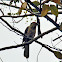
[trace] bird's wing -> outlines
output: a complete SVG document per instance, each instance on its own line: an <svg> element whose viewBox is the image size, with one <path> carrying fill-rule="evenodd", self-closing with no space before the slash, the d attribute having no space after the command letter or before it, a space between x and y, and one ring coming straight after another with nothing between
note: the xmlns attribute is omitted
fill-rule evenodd
<svg viewBox="0 0 62 62"><path fill-rule="evenodd" d="M24 34L26 35L28 30L29 26L28 26L25 31ZM23 39L23 43L25 41L26 37L24 37Z"/></svg>
<svg viewBox="0 0 62 62"><path fill-rule="evenodd" d="M28 26L25 31L25 35L27 33L29 26Z"/></svg>

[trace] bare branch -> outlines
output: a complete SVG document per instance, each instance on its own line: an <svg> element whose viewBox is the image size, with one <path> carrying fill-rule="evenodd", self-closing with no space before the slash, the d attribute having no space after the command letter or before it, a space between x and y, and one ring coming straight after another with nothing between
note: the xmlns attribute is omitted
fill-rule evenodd
<svg viewBox="0 0 62 62"><path fill-rule="evenodd" d="M48 32L45 32L41 34L35 38L34 38L28 42L26 42L26 44L29 43L31 43L41 37L51 32L52 32L57 29L56 27L52 29L47 31ZM4 23L5 23L13 30L16 32L17 32L25 36L27 35L24 34L20 31L14 28L6 21L1 17L0 18ZM30 39L32 38L27 37Z"/></svg>
<svg viewBox="0 0 62 62"><path fill-rule="evenodd" d="M2 3L0 2L1 5L5 5L8 6L19 9L21 7L16 7L16 6L4 3Z"/></svg>
<svg viewBox="0 0 62 62"><path fill-rule="evenodd" d="M0 18L0 19L5 23L13 30L25 36L25 34L24 34L20 31L14 28L6 21L1 17Z"/></svg>
<svg viewBox="0 0 62 62"><path fill-rule="evenodd" d="M11 29L10 29L1 22L0 23L9 30L11 31Z"/></svg>
<svg viewBox="0 0 62 62"><path fill-rule="evenodd" d="M22 44L11 46L0 48L0 52L1 51L9 49L16 48L26 45L26 43L25 43L23 44ZM59 50L56 48L54 48L42 43L37 41L34 41L37 43L41 45L43 46L41 47L44 47L50 51L52 52L54 51L49 48L52 48L56 50ZM59 51L62 51L60 48ZM27 43L27 44L31 44L29 43Z"/></svg>
<svg viewBox="0 0 62 62"><path fill-rule="evenodd" d="M3 16L5 14L3 12L0 8L0 10Z"/></svg>
<svg viewBox="0 0 62 62"><path fill-rule="evenodd" d="M15 23L18 23L23 20L24 17L22 17L22 19L16 22L15 20Z"/></svg>
<svg viewBox="0 0 62 62"><path fill-rule="evenodd" d="M6 26L1 22L0 23L9 30L17 34L18 35L22 36L22 35L9 28Z"/></svg>
<svg viewBox="0 0 62 62"><path fill-rule="evenodd" d="M54 41L62 37L62 35L58 37L53 40Z"/></svg>
<svg viewBox="0 0 62 62"><path fill-rule="evenodd" d="M9 49L15 48L26 45L24 44L21 44L17 45L11 46L0 48L0 52L1 51Z"/></svg>
<svg viewBox="0 0 62 62"><path fill-rule="evenodd" d="M22 17L31 16L35 14L27 14L25 15L15 16L11 16L7 15L1 16L0 17L10 17L15 18Z"/></svg>
<svg viewBox="0 0 62 62"><path fill-rule="evenodd" d="M43 46L41 47L44 47L50 51L53 52L53 50L51 50L51 48L57 50L62 51L62 49L55 48L50 46L37 41L34 41L37 43L41 45Z"/></svg>
<svg viewBox="0 0 62 62"><path fill-rule="evenodd" d="M39 38L43 36L56 30L58 29L56 27L43 33L38 35L38 36L29 41L29 43L31 43ZM26 41L26 43L27 43L27 42Z"/></svg>
<svg viewBox="0 0 62 62"><path fill-rule="evenodd" d="M58 24L53 21L55 20L53 20L48 16L46 14L45 19L46 17L48 21L49 20L56 26L58 26L50 30L48 30L48 31L43 33L36 37L32 39L31 38L27 37L32 40L30 40L30 41L23 44L18 45L14 46L5 47L0 49L0 51L3 50L14 48L15 48L26 45L27 44L31 44L34 40L36 42L37 39L47 34L56 30L57 29L59 28L56 28L60 26ZM24 34L20 31L14 28L6 21L2 18L2 17L1 15L0 19L5 23L14 31L25 36L25 34ZM40 14L35 14L31 11L28 10L30 9L24 9L31 13L30 16L34 15L38 16ZM11 16L10 17L14 18L19 17L21 16ZM48 47L45 47L47 45L42 44L41 45L46 48ZM9 4L4 3L3 5L5 5L10 6ZM25 17L27 15L24 15L20 17ZM11 7L15 7L16 8L15 6L12 6L12 4ZM17 7L17 8L19 9L19 7ZM38 43L40 44L41 43L37 42ZM0 4L2 4L1 2ZM35 8L36 8L36 7L35 6ZM4 17L4 16L3 15L3 17ZM9 17L9 16L8 16L8 17Z"/></svg>
<svg viewBox="0 0 62 62"><path fill-rule="evenodd" d="M8 49L16 48L22 46L27 45L25 44L30 44L34 41L35 41L39 38L41 37L39 36L44 36L45 34L49 34L48 33L53 31L57 29L58 28L53 28L53 29L41 34L35 38L34 38L28 42L25 42L25 43L14 46L4 47L5 48L0 48L0 51Z"/></svg>
<svg viewBox="0 0 62 62"><path fill-rule="evenodd" d="M2 58L0 57L1 62L3 62Z"/></svg>

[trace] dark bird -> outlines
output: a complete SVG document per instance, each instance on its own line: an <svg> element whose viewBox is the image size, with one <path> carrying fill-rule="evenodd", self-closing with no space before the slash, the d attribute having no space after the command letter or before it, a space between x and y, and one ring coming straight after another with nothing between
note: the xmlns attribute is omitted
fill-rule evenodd
<svg viewBox="0 0 62 62"><path fill-rule="evenodd" d="M26 28L26 30L25 30L25 35L28 36L23 38L23 43L28 42L30 40L29 38L34 38L36 32L36 25L39 25L36 22L33 22L30 24L31 25ZM24 55L26 58L29 58L29 44L28 45L24 45ZM30 37L28 38L28 37Z"/></svg>

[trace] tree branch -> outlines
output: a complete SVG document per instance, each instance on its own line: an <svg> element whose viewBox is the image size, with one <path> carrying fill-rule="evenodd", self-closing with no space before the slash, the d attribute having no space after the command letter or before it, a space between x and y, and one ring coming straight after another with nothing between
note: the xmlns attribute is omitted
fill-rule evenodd
<svg viewBox="0 0 62 62"><path fill-rule="evenodd" d="M48 30L47 32L44 32L45 33L39 34L37 37L34 38L31 40L30 41L23 44L17 45L16 46L5 47L0 49L0 52L1 50L11 49L11 48L16 48L21 46L23 46L27 44L31 44L33 41L36 41L39 38L49 33L54 31L54 30L59 29L59 25L57 23L54 22L54 20L52 20L49 16L46 15L45 17L47 20L50 20L50 22L52 22L57 27L53 28L54 29ZM25 36L25 34L22 33L22 32L14 28L6 21L1 16L0 19L5 23L13 30ZM34 6L35 8L37 8L38 11L40 11L40 9L38 7ZM4 3L4 5L10 6L10 5ZM32 13L30 16L33 14L34 16L35 14ZM22 17L25 17L26 15L24 15ZM14 6L11 6L11 7L14 7ZM18 9L19 7L17 7ZM15 18L16 16L14 17ZM20 17L20 16L17 16ZM0 3L1 4L1 3ZM16 8L16 7L15 7ZM12 16L13 17L13 16ZM29 39L30 39L30 38Z"/></svg>
<svg viewBox="0 0 62 62"><path fill-rule="evenodd" d="M25 42L26 44L29 43L29 44L33 42L34 41L35 41L39 38L45 35L54 31L58 29L56 26L55 28L54 28L43 33L38 35L38 36L34 38L28 42Z"/></svg>
<svg viewBox="0 0 62 62"><path fill-rule="evenodd" d="M26 14L24 15L16 16L12 16L6 15L0 16L1 17L9 17L14 18L23 17L35 15L35 14ZM50 12L46 13L49 14L53 14ZM59 13L60 14L62 14L61 10ZM41 17L40 14L39 15L39 17ZM36 15L37 14L39 13L36 13Z"/></svg>
<svg viewBox="0 0 62 62"><path fill-rule="evenodd" d="M1 5L5 5L8 6L19 9L21 7L16 7L16 6L4 3L2 3L0 2Z"/></svg>
<svg viewBox="0 0 62 62"><path fill-rule="evenodd" d="M0 17L10 17L14 18L23 17L35 15L36 14L27 14L25 15L15 16L11 16L7 15L1 16Z"/></svg>
<svg viewBox="0 0 62 62"><path fill-rule="evenodd" d="M25 34L24 34L20 31L14 28L6 21L1 17L0 18L0 19L5 23L13 30L25 36Z"/></svg>
<svg viewBox="0 0 62 62"><path fill-rule="evenodd" d="M40 43L42 42L34 41L37 43L41 45L43 45L41 46L47 49L51 52L53 52L53 50L52 50L46 46L47 45Z"/></svg>
<svg viewBox="0 0 62 62"><path fill-rule="evenodd" d="M5 14L3 12L0 8L0 10L3 16Z"/></svg>
<svg viewBox="0 0 62 62"><path fill-rule="evenodd" d="M34 38L28 42L26 42L26 44L29 43L31 43L41 37L49 33L54 31L55 30L59 28L54 27L56 28L54 28L50 30L48 30L48 31L38 35L36 38ZM1 17L0 18L4 23L5 23L13 30L23 35L23 36L27 36L24 34L20 31L14 28L6 21ZM32 38L27 37L30 39Z"/></svg>
<svg viewBox="0 0 62 62"><path fill-rule="evenodd" d="M38 15L37 18L37 23L39 24L38 27L38 35L41 34L40 25L40 21ZM42 38L42 37L41 36L41 38Z"/></svg>
<svg viewBox="0 0 62 62"><path fill-rule="evenodd" d="M51 22L59 29L60 26L53 20L48 16L46 14L45 18ZM40 12L40 9L30 1L29 3L33 6ZM31 13L30 10L29 12ZM26 8L26 10L27 10L27 9ZM42 10L42 9L41 8L41 10ZM33 14L33 13L32 12L32 14Z"/></svg>
<svg viewBox="0 0 62 62"><path fill-rule="evenodd" d="M28 43L32 43L32 42L37 40L39 38L49 33L54 31L55 30L59 28L54 27L56 28L54 28L50 30L48 30L48 31L38 35L36 38L34 38L28 42L24 42L27 44ZM4 23L5 23L13 30L25 36L27 35L24 34L20 31L14 28L6 21L1 17L0 18ZM27 37L30 39L32 38Z"/></svg>
<svg viewBox="0 0 62 62"><path fill-rule="evenodd" d="M52 29L47 31L48 32L45 32L41 34L35 38L34 38L28 42L26 42L23 44L18 45L14 46L5 47L0 49L0 51L3 50L15 48L26 45L26 44L30 44L34 41L35 41L42 36L43 36L51 32L52 32L57 29L56 27ZM8 22L7 22L2 18L0 16L0 19L4 22L13 30L14 30L19 33L23 35L26 35L24 34L18 30L10 26L12 25L8 24ZM31 39L30 37L29 39Z"/></svg>
<svg viewBox="0 0 62 62"><path fill-rule="evenodd" d="M25 45L26 45L26 43L25 43L23 44L22 44L11 46L0 48L0 52L1 51L9 49L21 47ZM41 47L44 47L50 51L52 52L54 51L49 48L52 48L56 50L59 50L56 48L54 48L42 43L37 41L34 41L37 43L41 45L43 46ZM60 48L59 51L62 51ZM28 44L30 43L27 43L27 45Z"/></svg>
<svg viewBox="0 0 62 62"><path fill-rule="evenodd" d="M58 37L53 40L54 41L62 37L62 35Z"/></svg>
<svg viewBox="0 0 62 62"><path fill-rule="evenodd" d="M47 15L45 16L44 17L52 23L59 29L60 26L52 19ZM29 3L34 7L40 12L40 9L30 1ZM42 9L41 10L42 12Z"/></svg>

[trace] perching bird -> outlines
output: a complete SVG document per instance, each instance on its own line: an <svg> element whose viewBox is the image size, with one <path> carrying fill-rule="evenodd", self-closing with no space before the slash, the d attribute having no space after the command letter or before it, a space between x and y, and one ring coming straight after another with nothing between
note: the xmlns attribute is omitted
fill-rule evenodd
<svg viewBox="0 0 62 62"><path fill-rule="evenodd" d="M27 27L25 31L25 34L27 37L34 38L36 31L36 25L39 25L35 22L33 22L30 24L31 25ZM25 45L24 48L24 56L27 58L29 58L29 45ZM23 42L27 42L31 39L25 37L23 38Z"/></svg>

